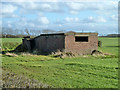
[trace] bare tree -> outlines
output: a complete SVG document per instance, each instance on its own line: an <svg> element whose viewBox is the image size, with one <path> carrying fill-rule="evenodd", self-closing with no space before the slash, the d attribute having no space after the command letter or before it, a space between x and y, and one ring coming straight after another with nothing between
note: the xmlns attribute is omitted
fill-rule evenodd
<svg viewBox="0 0 120 90"><path fill-rule="evenodd" d="M25 29L25 33L26 32L29 37L30 35L30 31L27 29Z"/></svg>

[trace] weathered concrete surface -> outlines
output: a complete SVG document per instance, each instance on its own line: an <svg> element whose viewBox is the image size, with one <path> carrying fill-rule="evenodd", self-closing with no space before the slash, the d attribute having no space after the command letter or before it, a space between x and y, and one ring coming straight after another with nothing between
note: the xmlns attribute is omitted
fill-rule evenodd
<svg viewBox="0 0 120 90"><path fill-rule="evenodd" d="M26 50L30 52L35 50L40 53L46 53L51 54L49 53L56 52L58 50L66 52L68 52L81 55L87 54L91 54L93 52L91 51L97 50L98 46L98 34L96 33L81 33L69 32L71 33L67 33L53 34L42 34L39 36L29 40L25 38L23 40L23 45ZM77 41L76 42L75 37L86 37L87 39L87 41Z"/></svg>
<svg viewBox="0 0 120 90"><path fill-rule="evenodd" d="M41 36L35 39L35 48L39 51L45 53L50 53L55 51L64 49L64 45L65 47L64 42L64 35L50 35L48 36Z"/></svg>

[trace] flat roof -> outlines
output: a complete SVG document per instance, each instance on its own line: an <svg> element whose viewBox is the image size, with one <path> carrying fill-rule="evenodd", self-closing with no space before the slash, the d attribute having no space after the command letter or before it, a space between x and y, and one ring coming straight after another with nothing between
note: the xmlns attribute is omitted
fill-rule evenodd
<svg viewBox="0 0 120 90"><path fill-rule="evenodd" d="M39 36L44 36L55 35L65 35L65 33L53 33L51 34L42 34Z"/></svg>
<svg viewBox="0 0 120 90"><path fill-rule="evenodd" d="M56 33L46 34L42 34L34 38L36 38L42 36L46 36L59 35L76 35L74 36L79 35L87 35L94 34L98 35L98 33L94 33L90 32L86 33L88 32L83 33L85 32L77 32L79 33L73 32L68 32L66 33Z"/></svg>
<svg viewBox="0 0 120 90"><path fill-rule="evenodd" d="M87 33L82 32L84 33L80 32L79 33L73 32L68 32L66 33L58 33L46 34L42 34L39 36L43 36L56 35L70 35L83 34L99 34L97 33L93 33L87 32L89 33L85 32Z"/></svg>

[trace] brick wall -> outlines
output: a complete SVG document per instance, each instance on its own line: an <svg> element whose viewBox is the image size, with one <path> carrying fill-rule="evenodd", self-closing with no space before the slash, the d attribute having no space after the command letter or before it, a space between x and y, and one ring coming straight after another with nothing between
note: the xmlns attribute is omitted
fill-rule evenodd
<svg viewBox="0 0 120 90"><path fill-rule="evenodd" d="M65 40L65 51L67 52L71 52L75 54L81 54L79 55L88 54L92 54L90 53L94 50L97 50L98 46L98 38L97 33L89 33L88 40L88 42L75 42L75 36L73 35L66 35ZM83 34L85 35L84 32Z"/></svg>

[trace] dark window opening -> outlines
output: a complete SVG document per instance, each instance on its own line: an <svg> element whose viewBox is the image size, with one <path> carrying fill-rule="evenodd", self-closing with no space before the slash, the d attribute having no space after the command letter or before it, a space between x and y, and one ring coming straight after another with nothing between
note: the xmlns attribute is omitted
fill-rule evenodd
<svg viewBox="0 0 120 90"><path fill-rule="evenodd" d="M88 36L76 36L75 38L75 42L88 42Z"/></svg>

